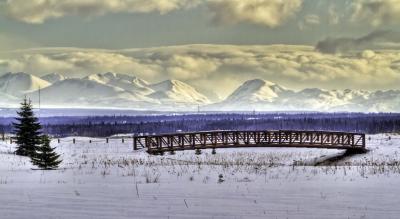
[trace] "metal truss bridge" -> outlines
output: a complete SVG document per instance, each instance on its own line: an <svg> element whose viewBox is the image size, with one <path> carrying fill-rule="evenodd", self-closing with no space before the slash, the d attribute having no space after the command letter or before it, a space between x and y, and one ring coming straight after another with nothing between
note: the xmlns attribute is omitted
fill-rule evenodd
<svg viewBox="0 0 400 219"><path fill-rule="evenodd" d="M155 154L171 151L191 150L202 149L258 147L283 147L306 148L339 149L351 150L355 152L361 152L365 151L365 134L359 133L336 132L322 131L302 131L288 130L266 131L221 131L190 132L184 133L164 134L156 135L134 136L134 150L146 148L148 153Z"/></svg>

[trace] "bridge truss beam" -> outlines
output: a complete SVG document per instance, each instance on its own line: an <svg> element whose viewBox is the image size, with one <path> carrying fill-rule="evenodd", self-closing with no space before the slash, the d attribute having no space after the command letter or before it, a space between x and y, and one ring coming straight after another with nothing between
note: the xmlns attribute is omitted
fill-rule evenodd
<svg viewBox="0 0 400 219"><path fill-rule="evenodd" d="M365 150L365 134L359 133L334 132L318 131L304 131L281 130L277 131L218 131L196 132L181 133L156 135L134 136L134 150L146 148L148 153L156 153L168 151L191 150L197 149L218 148L253 147L290 147L313 148L342 149L361 150Z"/></svg>

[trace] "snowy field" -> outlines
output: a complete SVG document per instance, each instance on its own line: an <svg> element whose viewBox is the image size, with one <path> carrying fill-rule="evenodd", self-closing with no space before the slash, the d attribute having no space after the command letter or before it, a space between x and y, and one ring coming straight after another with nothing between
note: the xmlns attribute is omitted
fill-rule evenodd
<svg viewBox="0 0 400 219"><path fill-rule="evenodd" d="M53 140L52 145L61 154L64 161L60 169L51 171L31 170L32 166L27 158L12 155L15 146L0 141L0 218L242 218L400 218L400 136L381 134L366 137L369 153L345 158L339 161L325 161L344 152L336 150L273 148L218 149L214 156L207 149L200 155L195 155L193 151L178 152L174 155L152 156L142 151L132 151L132 139L123 142L115 138L107 144L104 139L93 139L91 144L88 138L78 138L76 144L72 144L72 138L61 139L61 144Z"/></svg>

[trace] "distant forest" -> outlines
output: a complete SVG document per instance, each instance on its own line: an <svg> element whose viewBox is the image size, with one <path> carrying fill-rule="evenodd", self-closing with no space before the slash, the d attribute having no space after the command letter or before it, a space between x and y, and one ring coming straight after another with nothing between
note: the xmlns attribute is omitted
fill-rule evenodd
<svg viewBox="0 0 400 219"><path fill-rule="evenodd" d="M216 113L214 114L179 114L157 115L119 116L65 117L46 117L40 119L43 126L43 132L58 137L74 136L105 137L117 134L139 134L170 133L181 131L230 130L321 130L355 132L361 132L369 134L393 132L400 132L400 114L396 113L372 113L368 114L360 113L223 113ZM0 133L13 133L12 123L15 118L0 118Z"/></svg>

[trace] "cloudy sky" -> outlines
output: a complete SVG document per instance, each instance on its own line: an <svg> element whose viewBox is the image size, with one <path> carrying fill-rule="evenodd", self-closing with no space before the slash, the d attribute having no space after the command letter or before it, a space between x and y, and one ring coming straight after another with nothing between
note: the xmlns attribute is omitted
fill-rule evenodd
<svg viewBox="0 0 400 219"><path fill-rule="evenodd" d="M201 90L214 90L223 98L246 79L263 78L294 89L313 87L329 89L363 89L368 90L400 88L400 0L194 0L0 0L0 73L22 71L40 76L55 72L73 77L109 71L136 75L151 82L172 78L187 82Z"/></svg>

